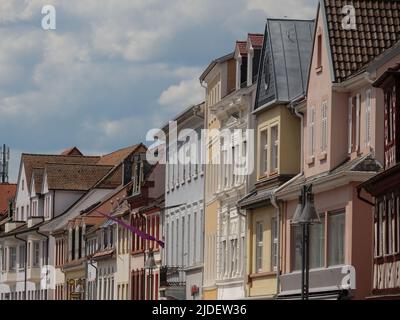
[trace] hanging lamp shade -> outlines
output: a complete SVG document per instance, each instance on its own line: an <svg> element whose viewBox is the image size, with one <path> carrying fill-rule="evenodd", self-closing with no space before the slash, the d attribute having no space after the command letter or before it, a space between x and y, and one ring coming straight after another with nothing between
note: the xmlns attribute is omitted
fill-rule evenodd
<svg viewBox="0 0 400 320"><path fill-rule="evenodd" d="M302 214L302 198L300 195L299 200L299 202L297 206L291 222L292 225L298 225Z"/></svg>

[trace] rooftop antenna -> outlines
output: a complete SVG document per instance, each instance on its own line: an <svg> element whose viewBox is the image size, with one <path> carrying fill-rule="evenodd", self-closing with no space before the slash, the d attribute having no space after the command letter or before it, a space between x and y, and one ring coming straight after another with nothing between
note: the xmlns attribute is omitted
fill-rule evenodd
<svg viewBox="0 0 400 320"><path fill-rule="evenodd" d="M0 171L1 183L8 183L9 176L8 175L9 166L10 154L10 148L3 144L1 151L0 158Z"/></svg>

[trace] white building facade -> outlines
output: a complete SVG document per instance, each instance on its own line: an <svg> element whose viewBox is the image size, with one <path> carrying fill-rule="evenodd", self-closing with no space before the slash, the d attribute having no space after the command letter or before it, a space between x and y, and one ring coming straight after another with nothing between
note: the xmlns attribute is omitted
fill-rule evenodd
<svg viewBox="0 0 400 320"><path fill-rule="evenodd" d="M175 119L177 125L176 132L178 139L178 145L167 150L167 157L168 161L166 167L165 200L164 233L165 245L162 262L166 273L166 283L161 283L161 287L165 289L164 294L166 299L185 299L190 300L201 299L202 295L203 252L204 216L204 178L203 165L201 159L201 132L204 127L204 103L187 109ZM174 150L189 155L191 150L197 159L188 163L182 163L174 157ZM196 134L187 138L185 129L195 130ZM168 139L172 139L172 132L167 132ZM197 146L189 151L190 146Z"/></svg>

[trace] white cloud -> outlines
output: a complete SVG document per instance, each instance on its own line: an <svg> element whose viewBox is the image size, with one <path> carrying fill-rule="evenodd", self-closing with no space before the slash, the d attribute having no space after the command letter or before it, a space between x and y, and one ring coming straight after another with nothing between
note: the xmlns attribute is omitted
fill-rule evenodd
<svg viewBox="0 0 400 320"><path fill-rule="evenodd" d="M280 1L278 4L276 0L247 0L247 10L261 10L265 12L269 17L276 18L285 18L310 19L314 18L316 11L316 6L317 0L288 0Z"/></svg>
<svg viewBox="0 0 400 320"><path fill-rule="evenodd" d="M188 106L204 100L204 90L197 81L204 67L213 58L224 54L233 48L234 41L245 36L247 32L263 32L266 16L286 15L290 17L315 13L315 0L282 0L279 4L270 0L228 0L224 1L206 0L82 0L78 1L56 0L0 0L0 135L11 148L33 152L57 150L64 146L76 145L84 150L111 150L118 146L134 143L144 139L147 129L164 123ZM41 27L41 7L52 3L57 11L57 30L44 32Z"/></svg>
<svg viewBox="0 0 400 320"><path fill-rule="evenodd" d="M188 106L200 103L204 100L204 89L201 87L198 78L187 80L183 80L178 84L170 86L166 90L162 92L158 101L160 105L167 107L169 111L177 112L181 111Z"/></svg>

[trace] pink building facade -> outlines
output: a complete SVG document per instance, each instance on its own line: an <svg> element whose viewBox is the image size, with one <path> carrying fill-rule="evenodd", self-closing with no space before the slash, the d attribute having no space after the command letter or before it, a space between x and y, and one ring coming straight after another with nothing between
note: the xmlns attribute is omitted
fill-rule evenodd
<svg viewBox="0 0 400 320"><path fill-rule="evenodd" d="M290 223L298 203L299 191L303 185L312 185L316 209L322 223L311 226L310 253L310 297L318 299L362 299L370 295L372 289L373 259L373 208L370 203L371 198L364 199L357 191L357 186L377 174L382 168L384 161L384 113L376 102L381 100L381 92L372 86L377 76L373 63L376 57L389 48L398 40L397 26L386 26L379 16L385 16L393 9L390 1L378 1L378 10L374 10L375 4L370 1L354 1L357 30L344 30L342 23L341 4L337 1L321 1L318 8L314 38L313 56L310 67L306 107L297 110L302 119L302 172L276 195L285 208L284 225L284 236L281 248L283 273L280 278L281 298L298 298L300 294L301 280L301 230ZM381 41L374 41L375 37L385 39ZM371 19L370 12L377 16Z"/></svg>

